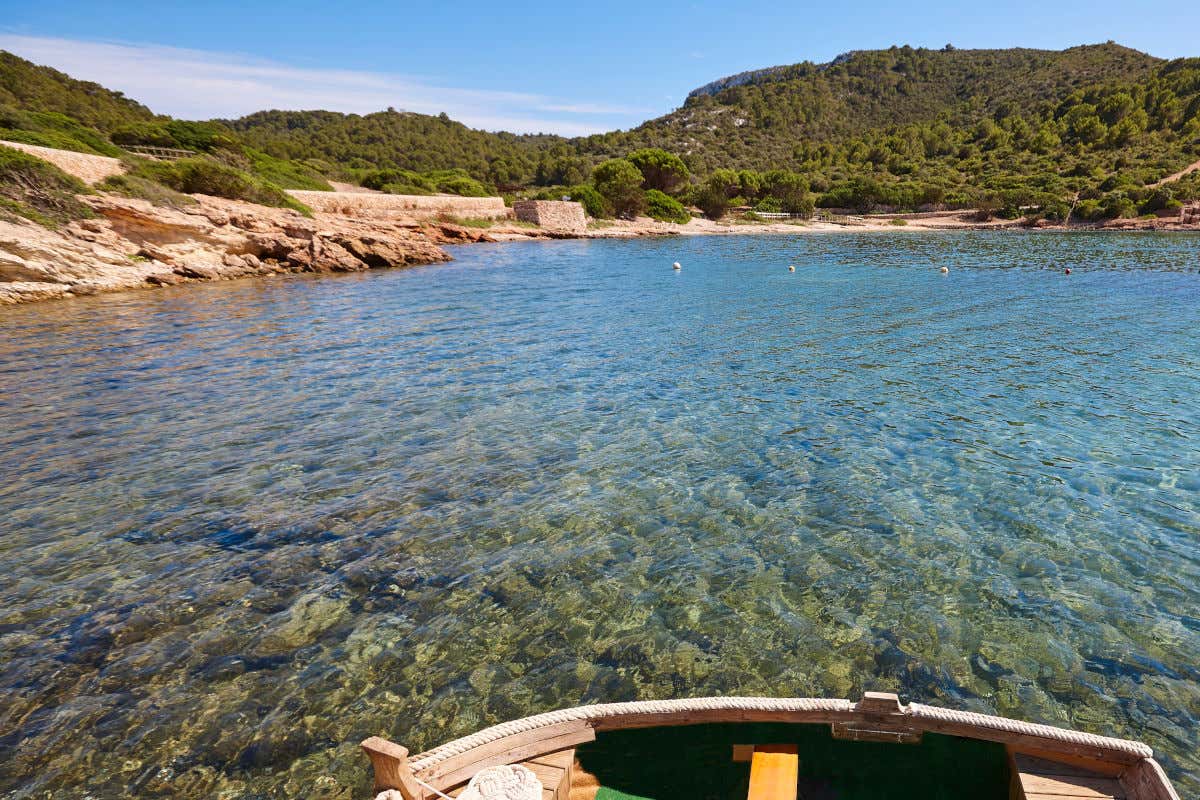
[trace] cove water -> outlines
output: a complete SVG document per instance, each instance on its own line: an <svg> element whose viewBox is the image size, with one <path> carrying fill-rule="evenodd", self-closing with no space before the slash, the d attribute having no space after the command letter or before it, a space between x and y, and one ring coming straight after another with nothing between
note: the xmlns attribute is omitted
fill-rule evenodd
<svg viewBox="0 0 1200 800"><path fill-rule="evenodd" d="M910 699L1145 740L1156 749L1184 797L1200 790L1200 238L1184 234L892 233L521 243L459 247L450 265L337 277L209 284L3 309L0 324L0 796L23 797L72 790L83 796L365 797L371 777L356 742L379 732L420 749L516 716L589 702L715 694L857 697L863 689L898 691Z"/></svg>

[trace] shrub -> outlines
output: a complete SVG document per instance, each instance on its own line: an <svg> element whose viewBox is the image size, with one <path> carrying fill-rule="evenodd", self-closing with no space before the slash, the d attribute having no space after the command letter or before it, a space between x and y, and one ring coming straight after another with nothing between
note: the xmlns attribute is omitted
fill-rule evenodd
<svg viewBox="0 0 1200 800"><path fill-rule="evenodd" d="M1136 215L1136 207L1132 200L1122 191L1115 191L1105 196L1100 202L1100 206L1103 216L1109 218L1119 218L1132 217Z"/></svg>
<svg viewBox="0 0 1200 800"><path fill-rule="evenodd" d="M478 228L491 228L496 224L496 220L491 218L479 217L460 217L448 214L440 214L437 218L439 222L449 223L463 227Z"/></svg>
<svg viewBox="0 0 1200 800"><path fill-rule="evenodd" d="M595 219L610 217L611 213L608 209L604 198L595 187L589 184L580 184L567 190L566 194L573 200L581 203L587 215Z"/></svg>
<svg viewBox="0 0 1200 800"><path fill-rule="evenodd" d="M1042 215L1045 219L1055 221L1064 221L1070 211L1070 205L1060 200L1046 202L1042 207Z"/></svg>
<svg viewBox="0 0 1200 800"><path fill-rule="evenodd" d="M282 188L321 191L332 191L333 187L317 172L307 165L295 161L279 159L257 150L247 148L245 152L250 161L252 171L257 176Z"/></svg>
<svg viewBox="0 0 1200 800"><path fill-rule="evenodd" d="M48 162L14 149L0 146L0 215L24 217L51 228L73 219L89 218L95 215L91 208L79 200L76 195L91 193L90 189L81 182Z"/></svg>
<svg viewBox="0 0 1200 800"><path fill-rule="evenodd" d="M155 205L181 208L196 204L196 200L188 195L174 190L165 185L134 174L123 174L107 178L95 187L104 191L124 196L148 201Z"/></svg>
<svg viewBox="0 0 1200 800"><path fill-rule="evenodd" d="M60 149L118 157L122 152L107 140L99 131L85 126L72 118L60 113L50 112L29 112L0 106L0 139Z"/></svg>
<svg viewBox="0 0 1200 800"><path fill-rule="evenodd" d="M401 169L370 170L360 176L360 184L365 187L394 194L428 195L439 192L475 197L484 197L492 194L486 186L473 178L464 170L443 170L422 174L414 171Z"/></svg>
<svg viewBox="0 0 1200 800"><path fill-rule="evenodd" d="M162 121L139 121L120 126L111 132L110 138L114 143L124 146L146 146L176 148L178 144L171 135Z"/></svg>
<svg viewBox="0 0 1200 800"><path fill-rule="evenodd" d="M785 170L770 170L763 174L761 179L762 193L779 201L781 211L810 217L815 209L815 203L809 191L809 183L802 175Z"/></svg>
<svg viewBox="0 0 1200 800"><path fill-rule="evenodd" d="M646 199L642 188L643 176L636 166L624 159L611 159L598 165L593 173L593 181L597 190L605 199L615 214L622 217L634 217L645 208Z"/></svg>
<svg viewBox="0 0 1200 800"><path fill-rule="evenodd" d="M439 191L467 197L485 197L491 195L490 191L481 183L469 177L462 177L456 176L438 182L437 187Z"/></svg>
<svg viewBox="0 0 1200 800"><path fill-rule="evenodd" d="M775 197L766 197L761 200L755 205L754 210L757 213L782 213L783 209L782 201Z"/></svg>
<svg viewBox="0 0 1200 800"><path fill-rule="evenodd" d="M1094 199L1086 199L1081 201L1076 205L1075 212L1075 216L1085 220L1094 220L1102 218L1103 214L1098 200Z"/></svg>
<svg viewBox="0 0 1200 800"><path fill-rule="evenodd" d="M667 193L671 192L688 181L690 174L685 164L678 156L658 148L646 148L632 152L625 158L641 172L643 178L642 187L648 190L652 189Z"/></svg>
<svg viewBox="0 0 1200 800"><path fill-rule="evenodd" d="M720 186L716 186L707 182L696 192L695 198L696 204L708 219L717 220L724 216L730 205L729 198Z"/></svg>
<svg viewBox="0 0 1200 800"><path fill-rule="evenodd" d="M138 121L123 125L113 130L110 137L114 143L124 146L148 146L184 149L209 153L219 149L241 150L241 146L232 130L219 123L168 119L166 120Z"/></svg>
<svg viewBox="0 0 1200 800"><path fill-rule="evenodd" d="M977 201L973 216L974 220L980 222L986 222L990 220L1000 212L1002 208L1002 203L996 196L984 196Z"/></svg>
<svg viewBox="0 0 1200 800"><path fill-rule="evenodd" d="M690 221L690 214L679 201L656 189L650 189L645 193L647 208L647 213L651 218L662 221L684 224Z"/></svg>
<svg viewBox="0 0 1200 800"><path fill-rule="evenodd" d="M312 211L297 201L276 185L258 178L248 173L206 157L195 157L172 162L138 161L132 173L134 176L157 182L177 191L189 194L204 194L244 201L275 207L290 208L309 215Z"/></svg>
<svg viewBox="0 0 1200 800"><path fill-rule="evenodd" d="M363 187L395 194L429 195L436 191L436 184L420 174L409 170L400 170L388 169L370 171L362 175L359 182Z"/></svg>

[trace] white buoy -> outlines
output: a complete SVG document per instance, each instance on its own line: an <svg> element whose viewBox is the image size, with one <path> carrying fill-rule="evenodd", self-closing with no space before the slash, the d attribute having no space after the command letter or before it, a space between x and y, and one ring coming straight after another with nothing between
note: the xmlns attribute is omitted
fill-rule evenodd
<svg viewBox="0 0 1200 800"><path fill-rule="evenodd" d="M674 262L673 265L673 270L677 270L675 271L681 270L681 264L678 262Z"/></svg>
<svg viewBox="0 0 1200 800"><path fill-rule="evenodd" d="M947 266L942 266L939 270L941 274L948 274L949 270Z"/></svg>
<svg viewBox="0 0 1200 800"><path fill-rule="evenodd" d="M788 270L790 272L795 272L795 268L794 265L789 265Z"/></svg>

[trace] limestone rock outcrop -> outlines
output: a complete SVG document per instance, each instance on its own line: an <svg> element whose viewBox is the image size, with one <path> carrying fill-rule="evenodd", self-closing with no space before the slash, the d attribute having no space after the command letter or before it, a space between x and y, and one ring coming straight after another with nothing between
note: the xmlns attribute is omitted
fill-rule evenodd
<svg viewBox="0 0 1200 800"><path fill-rule="evenodd" d="M490 240L482 231L453 226L365 220L322 214L309 219L291 210L269 208L217 198L196 195L197 205L167 209L144 201L108 195L82 197L97 212L97 218L73 222L55 231L24 220L0 221L0 304L201 281L302 272L349 272L388 267L402 267L448 261L450 256L436 243Z"/></svg>

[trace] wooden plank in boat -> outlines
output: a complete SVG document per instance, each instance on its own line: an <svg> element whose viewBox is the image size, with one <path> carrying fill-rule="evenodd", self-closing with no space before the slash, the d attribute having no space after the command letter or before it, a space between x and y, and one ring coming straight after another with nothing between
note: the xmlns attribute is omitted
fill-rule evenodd
<svg viewBox="0 0 1200 800"><path fill-rule="evenodd" d="M1098 798L1102 800L1125 800L1126 794L1118 780L1114 778L1032 774L1021 772L1020 781L1026 798L1038 796L1053 796L1077 798Z"/></svg>
<svg viewBox="0 0 1200 800"><path fill-rule="evenodd" d="M456 785L467 780L484 767L523 762L535 757L594 740L596 732L585 722L569 722L549 726L508 736L449 758L418 776L427 782L439 788Z"/></svg>
<svg viewBox="0 0 1200 800"><path fill-rule="evenodd" d="M1014 758L1017 769L1021 772L1043 775L1076 776L1081 777L1096 777L1100 776L1115 777L1115 775L1111 770L1107 772L1099 772L1095 769L1076 764L1069 763L1018 753Z"/></svg>
<svg viewBox="0 0 1200 800"><path fill-rule="evenodd" d="M575 748L569 748L536 756L528 760L531 762L559 767L565 771L570 769L574 761L575 753Z"/></svg>
<svg viewBox="0 0 1200 800"><path fill-rule="evenodd" d="M799 763L797 745L767 745L755 745L751 761L751 765L748 800L796 800L798 791L798 779Z"/></svg>
<svg viewBox="0 0 1200 800"><path fill-rule="evenodd" d="M565 800L569 797L575 760L575 748L570 748L541 755L529 760L525 765L534 770L534 764L559 769L562 774L555 785L551 786L543 781L544 786L553 790L554 800Z"/></svg>
<svg viewBox="0 0 1200 800"><path fill-rule="evenodd" d="M1029 758L1054 763L1053 771L1047 771L1042 774L1069 774L1063 770L1074 768L1084 772L1117 778L1128 768L1127 764L1097 758L1050 751L1042 749L1023 747L1018 748L1010 745L1009 750L1014 754L1019 770L1025 758ZM1029 771L1038 772L1039 768L1031 767Z"/></svg>

